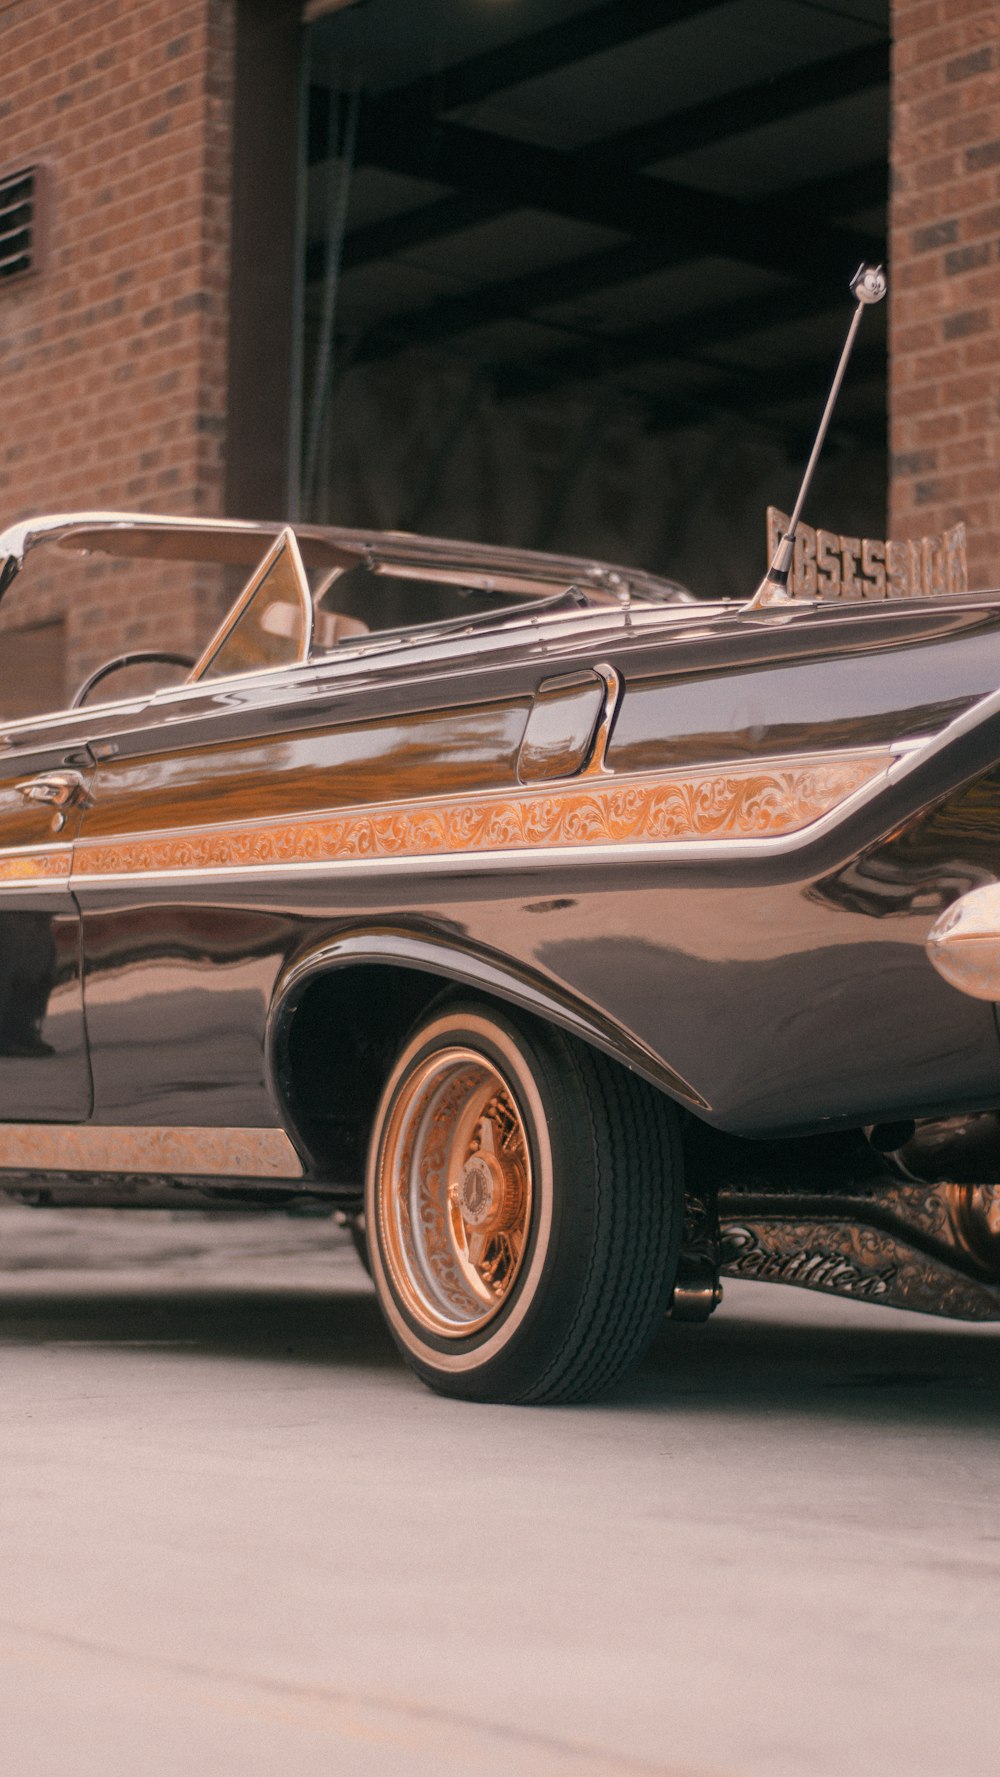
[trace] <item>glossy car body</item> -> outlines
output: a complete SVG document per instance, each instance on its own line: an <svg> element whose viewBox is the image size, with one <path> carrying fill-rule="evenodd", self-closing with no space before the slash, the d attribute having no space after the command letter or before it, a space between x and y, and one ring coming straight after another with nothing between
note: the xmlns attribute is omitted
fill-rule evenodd
<svg viewBox="0 0 1000 1777"><path fill-rule="evenodd" d="M725 1270L986 1319L1000 1312L1000 1236L992 1110L1000 1101L998 921L983 904L931 935L941 916L1000 876L1000 595L753 608L696 602L669 583L591 564L399 537L96 514L27 523L0 538L6 583L42 549L244 563L249 584L187 683L6 725L0 785L0 1166L5 1187L38 1202L287 1205L311 1199L358 1212L374 1124L387 1127L386 1084L408 1038L452 987L499 1019L490 1065L509 1085L503 1030L564 1032L676 1107L684 1143L683 1234L672 1242L665 1291L677 1314L710 1312ZM357 574L388 579L421 617L429 577L434 619L366 633ZM970 937L980 944L971 990L949 961ZM465 1234L473 1216L475 1138L465 1155ZM448 590L474 601L459 619L440 616ZM376 1276L391 1310L391 1238ZM466 1333L449 1327L440 1349L458 1350ZM503 1313L514 1317L520 1280L510 1282ZM540 1139L525 1115L524 1154Z"/></svg>

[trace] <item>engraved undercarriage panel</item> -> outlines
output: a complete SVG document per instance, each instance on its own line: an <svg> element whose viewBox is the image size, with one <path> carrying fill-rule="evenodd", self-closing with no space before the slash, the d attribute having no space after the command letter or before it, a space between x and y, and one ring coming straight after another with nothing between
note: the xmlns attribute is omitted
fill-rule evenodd
<svg viewBox="0 0 1000 1777"><path fill-rule="evenodd" d="M777 1191L722 1191L718 1206L721 1229L721 1271L728 1276L789 1284L889 1306L971 1321L1000 1321L1000 1185L906 1183L885 1179L828 1199Z"/></svg>
<svg viewBox="0 0 1000 1777"><path fill-rule="evenodd" d="M232 824L79 842L73 858L73 879L200 870L222 871L371 859L413 858L540 849L747 839L795 834L837 807L887 769L892 757L882 749L855 754L701 769L682 775L599 779L537 791L489 793L338 810L282 822Z"/></svg>

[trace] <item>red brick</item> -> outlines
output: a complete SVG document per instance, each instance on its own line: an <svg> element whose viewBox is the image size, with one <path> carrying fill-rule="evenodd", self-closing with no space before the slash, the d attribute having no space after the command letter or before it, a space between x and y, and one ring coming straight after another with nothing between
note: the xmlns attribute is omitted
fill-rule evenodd
<svg viewBox="0 0 1000 1777"><path fill-rule="evenodd" d="M970 579L976 585L996 584L1000 505L1000 290L997 280L1000 231L1000 13L996 0L946 0L936 7L899 0L893 9L895 122L892 160L906 173L891 197L890 430L895 462L890 483L890 527L896 535L964 517L969 525ZM933 474L915 473L909 464L931 449L938 459ZM928 350L926 328L933 323L941 348ZM960 111L946 101L959 97Z"/></svg>
<svg viewBox="0 0 1000 1777"><path fill-rule="evenodd" d="M0 66L4 71L3 165L42 160L51 164L53 205L49 260L40 276L0 291L0 337L6 436L19 439L17 454L0 451L3 522L42 511L141 504L160 510L222 511L223 473L219 446L194 428L197 415L224 431L227 393L228 223L234 0L67 0L63 5L16 0L0 8ZM181 647L198 645L218 593L191 571L151 568L128 578L138 632L150 645L171 637ZM121 607L107 611L107 572L81 578L70 601L66 568L36 590L32 613L66 614L71 682L121 643ZM12 594L8 621L22 618Z"/></svg>

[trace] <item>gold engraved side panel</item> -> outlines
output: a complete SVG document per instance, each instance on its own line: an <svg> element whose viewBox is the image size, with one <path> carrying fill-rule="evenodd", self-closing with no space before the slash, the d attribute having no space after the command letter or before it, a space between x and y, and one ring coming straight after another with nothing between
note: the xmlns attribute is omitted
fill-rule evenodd
<svg viewBox="0 0 1000 1777"><path fill-rule="evenodd" d="M318 809L355 808L391 796L403 802L445 792L456 797L487 792L516 781L516 760L530 705L525 698L476 707L388 716L361 722L176 748L170 747L168 728L150 736L151 752L101 763L83 827L88 836L109 840L139 831L172 833L179 829L282 820L311 815Z"/></svg>
<svg viewBox="0 0 1000 1777"><path fill-rule="evenodd" d="M78 843L74 860L74 878L171 871L241 869L381 858L400 858L554 848L743 839L789 835L819 819L888 768L891 756L881 752L861 756L706 770L679 776L589 782L541 791L382 805L378 808L349 809L279 824L238 824L109 842L94 841Z"/></svg>
<svg viewBox="0 0 1000 1777"><path fill-rule="evenodd" d="M107 1127L34 1123L30 1124L0 1124L0 1171L157 1174L166 1176L229 1177L296 1179L304 1174L301 1162L284 1130L274 1128L154 1127Z"/></svg>
<svg viewBox="0 0 1000 1777"><path fill-rule="evenodd" d="M67 846L43 848L27 848L15 851L0 852L0 884L25 882L68 881L71 869L71 848Z"/></svg>

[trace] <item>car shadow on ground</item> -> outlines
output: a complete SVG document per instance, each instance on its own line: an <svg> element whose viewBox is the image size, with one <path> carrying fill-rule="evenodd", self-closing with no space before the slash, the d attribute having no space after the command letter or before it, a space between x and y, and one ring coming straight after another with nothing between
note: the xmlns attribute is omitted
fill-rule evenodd
<svg viewBox="0 0 1000 1777"><path fill-rule="evenodd" d="M781 1309L770 1320L762 1303L751 1313L722 1313L705 1327L664 1325L647 1356L614 1392L586 1409L603 1413L789 1415L844 1422L1000 1431L1000 1331L943 1327L870 1310L842 1324L816 1324ZM0 1345L106 1347L259 1361L316 1365L337 1372L405 1372L367 1282L329 1290L232 1286L179 1287L163 1279L140 1289L63 1284L56 1290L7 1281L0 1297Z"/></svg>
<svg viewBox="0 0 1000 1777"><path fill-rule="evenodd" d="M653 1412L779 1414L890 1426L1000 1430L1000 1329L974 1329L874 1308L863 1309L843 1323L810 1324L807 1309L799 1320L779 1308L770 1320L765 1306L756 1304L753 1315L723 1312L706 1326L664 1326L643 1363L619 1387L610 1405Z"/></svg>
<svg viewBox="0 0 1000 1777"><path fill-rule="evenodd" d="M362 1282L357 1289L329 1291L235 1287L180 1287L161 1282L142 1289L63 1288L50 1293L37 1285L29 1290L6 1286L0 1299L0 1345L53 1344L160 1350L168 1348L195 1355L278 1362L315 1363L335 1369L379 1370L402 1366L369 1286Z"/></svg>

